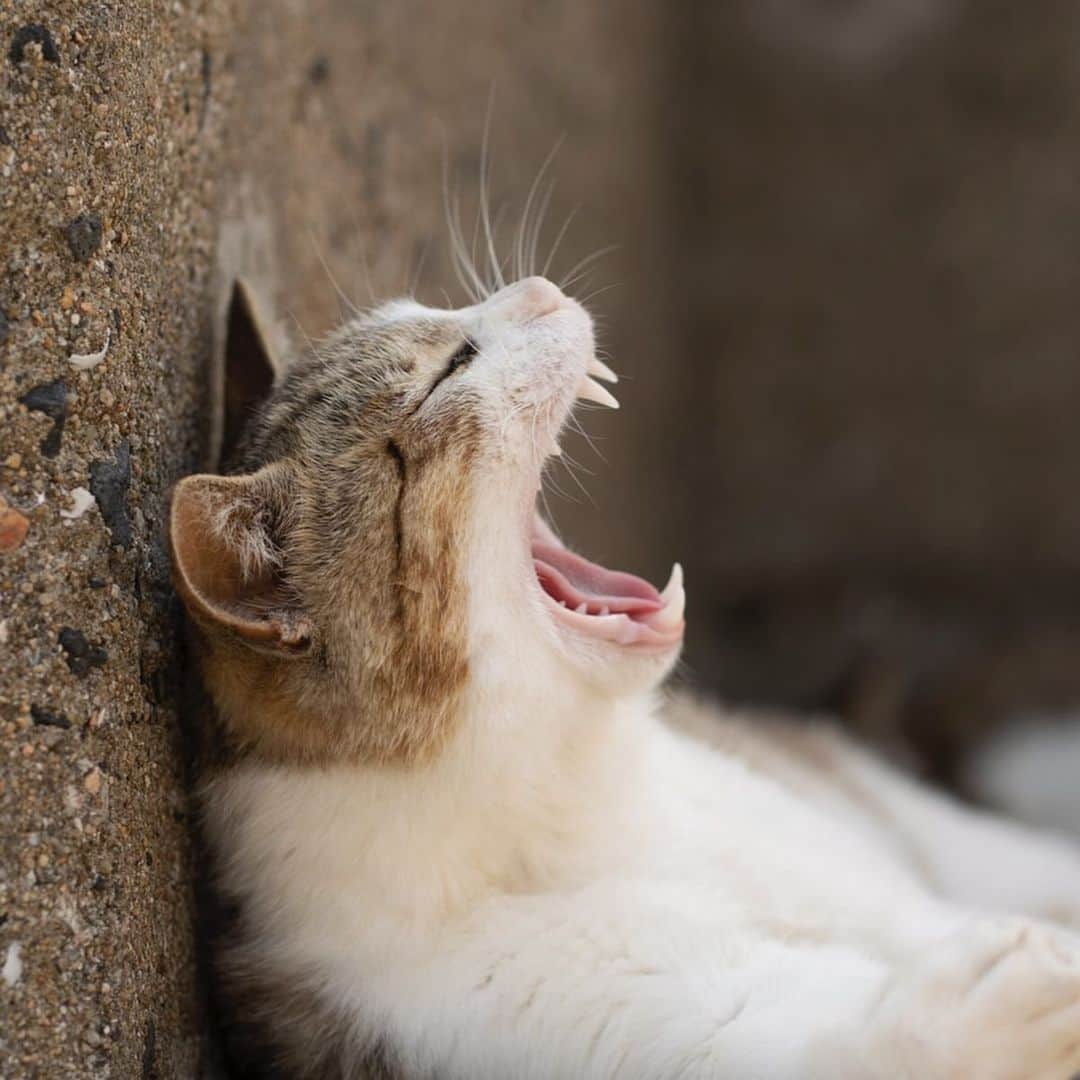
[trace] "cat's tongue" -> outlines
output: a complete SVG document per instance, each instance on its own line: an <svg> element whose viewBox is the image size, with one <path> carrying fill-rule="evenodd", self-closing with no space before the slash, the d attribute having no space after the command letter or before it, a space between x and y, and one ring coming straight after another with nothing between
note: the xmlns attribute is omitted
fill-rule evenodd
<svg viewBox="0 0 1080 1080"><path fill-rule="evenodd" d="M537 539L532 542L532 556L537 577L544 591L557 602L578 613L594 615L625 614L631 617L648 615L661 609L665 605L656 588L646 580L629 573L609 570L560 546Z"/></svg>

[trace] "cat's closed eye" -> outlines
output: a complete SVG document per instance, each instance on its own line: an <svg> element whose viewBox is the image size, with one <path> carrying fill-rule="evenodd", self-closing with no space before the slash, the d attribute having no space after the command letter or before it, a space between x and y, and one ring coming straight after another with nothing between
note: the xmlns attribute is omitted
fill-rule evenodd
<svg viewBox="0 0 1080 1080"><path fill-rule="evenodd" d="M477 345L470 339L466 339L450 358L441 377L445 378L453 374L462 367L468 364L477 355Z"/></svg>
<svg viewBox="0 0 1080 1080"><path fill-rule="evenodd" d="M442 382L470 363L477 354L478 350L476 344L469 338L465 338L461 345L457 348L447 361L446 365L433 382L426 396L430 397Z"/></svg>

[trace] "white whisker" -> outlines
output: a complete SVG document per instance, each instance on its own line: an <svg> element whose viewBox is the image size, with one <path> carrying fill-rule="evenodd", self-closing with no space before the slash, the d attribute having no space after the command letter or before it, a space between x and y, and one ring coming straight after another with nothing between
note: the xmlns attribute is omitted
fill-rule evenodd
<svg viewBox="0 0 1080 1080"><path fill-rule="evenodd" d="M546 277L562 242L570 226L580 209L579 205L572 208L564 220L550 248L540 275Z"/></svg>
<svg viewBox="0 0 1080 1080"><path fill-rule="evenodd" d="M588 477L593 478L598 474L586 467L579 461L569 454L564 450L561 457L566 460L567 465L574 470L583 473Z"/></svg>
<svg viewBox="0 0 1080 1080"><path fill-rule="evenodd" d="M569 502L580 505L580 500L575 497L564 490L555 478L554 474L552 469L546 469L542 477L542 485L541 490L544 490L543 485L549 483L559 497Z"/></svg>
<svg viewBox="0 0 1080 1080"><path fill-rule="evenodd" d="M583 271L597 260L617 250L619 245L608 245L579 260L562 279L559 283L560 287L564 289L569 288L579 278Z"/></svg>
<svg viewBox="0 0 1080 1080"><path fill-rule="evenodd" d="M408 295L414 297L418 290L421 277L430 248L430 235L424 239L417 262L416 268L407 281Z"/></svg>
<svg viewBox="0 0 1080 1080"><path fill-rule="evenodd" d="M307 232L309 242L326 275L338 297L339 303L344 305L344 311L339 311L340 316L354 315L360 312L361 308L349 297L344 293L326 261L322 253L312 229L308 227Z"/></svg>
<svg viewBox="0 0 1080 1080"><path fill-rule="evenodd" d="M481 149L480 178L480 214L490 271L493 276L491 291L496 287L501 288L506 284L503 276L501 264L496 252L490 214L488 182L490 132L494 98L494 83L492 83L487 106Z"/></svg>
<svg viewBox="0 0 1080 1080"><path fill-rule="evenodd" d="M577 301L583 306L587 305L590 301L603 294L613 289L618 287L620 283L614 282L596 289L589 293L584 297Z"/></svg>
<svg viewBox="0 0 1080 1080"><path fill-rule="evenodd" d="M568 426L583 438L588 445L591 451L597 455L606 465L607 461L604 455L596 444L596 437L589 434L581 424L575 413L572 412L568 418Z"/></svg>
<svg viewBox="0 0 1080 1080"><path fill-rule="evenodd" d="M444 134L443 153L443 198L445 219L450 242L453 269L458 282L468 298L474 303L479 302L485 294L483 284L478 275L473 261L469 259L461 226L459 195L456 188L451 192L449 172L449 152Z"/></svg>
<svg viewBox="0 0 1080 1080"><path fill-rule="evenodd" d="M565 140L565 135L560 135L544 160L530 187L523 209L515 245L515 261L514 266L516 278L519 280L535 272L535 236L539 233L547 203L550 198L553 186L549 186L534 227L530 228L530 216L543 179L554 158ZM526 241L533 237L533 243L529 246ZM529 261L526 260L526 253L530 253Z"/></svg>
<svg viewBox="0 0 1080 1080"><path fill-rule="evenodd" d="M298 317L292 309L288 309L287 314L295 324L299 332L305 341L312 355L321 361L323 358L316 345L309 335Z"/></svg>
<svg viewBox="0 0 1080 1080"><path fill-rule="evenodd" d="M547 186L542 197L528 241L526 265L528 274L532 275L537 273L538 251L540 236L557 184L553 179Z"/></svg>

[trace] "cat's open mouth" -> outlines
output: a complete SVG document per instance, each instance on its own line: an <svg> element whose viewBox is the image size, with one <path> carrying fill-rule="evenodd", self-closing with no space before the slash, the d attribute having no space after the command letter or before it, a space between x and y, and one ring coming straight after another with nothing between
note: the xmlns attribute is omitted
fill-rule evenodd
<svg viewBox="0 0 1080 1080"><path fill-rule="evenodd" d="M629 573L608 569L567 549L538 514L534 518L531 551L535 572L543 594L556 618L566 629L619 645L661 650L676 646L683 637L685 598L681 566L675 564L670 579L662 593L646 580Z"/></svg>
<svg viewBox="0 0 1080 1080"><path fill-rule="evenodd" d="M685 594L681 567L675 563L664 591L658 591L651 583L631 573L609 569L567 549L546 521L534 510L530 541L532 562L543 601L562 630L615 645L647 651L664 652L679 645L684 633ZM618 409L618 400L596 380L617 382L617 375L595 356L590 356L576 388L575 399ZM561 454L556 436L552 438L550 454Z"/></svg>

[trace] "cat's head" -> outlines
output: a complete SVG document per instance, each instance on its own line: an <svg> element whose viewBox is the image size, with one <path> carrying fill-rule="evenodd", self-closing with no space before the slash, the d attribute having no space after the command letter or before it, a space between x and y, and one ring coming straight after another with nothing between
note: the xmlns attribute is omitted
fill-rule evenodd
<svg viewBox="0 0 1080 1080"><path fill-rule="evenodd" d="M535 509L542 472L577 398L615 404L593 377L611 377L594 355L592 322L585 310L543 277L522 280L465 309L438 310L399 300L356 318L287 369L249 429L237 475L187 477L174 493L171 527L175 581L202 640L204 675L232 738L274 759L320 762L347 759L412 762L430 755L476 713L513 711L515 695L542 708L544 700L625 696L650 689L670 670L682 641L684 597L678 568L662 594L640 578L606 569L566 549Z"/></svg>

